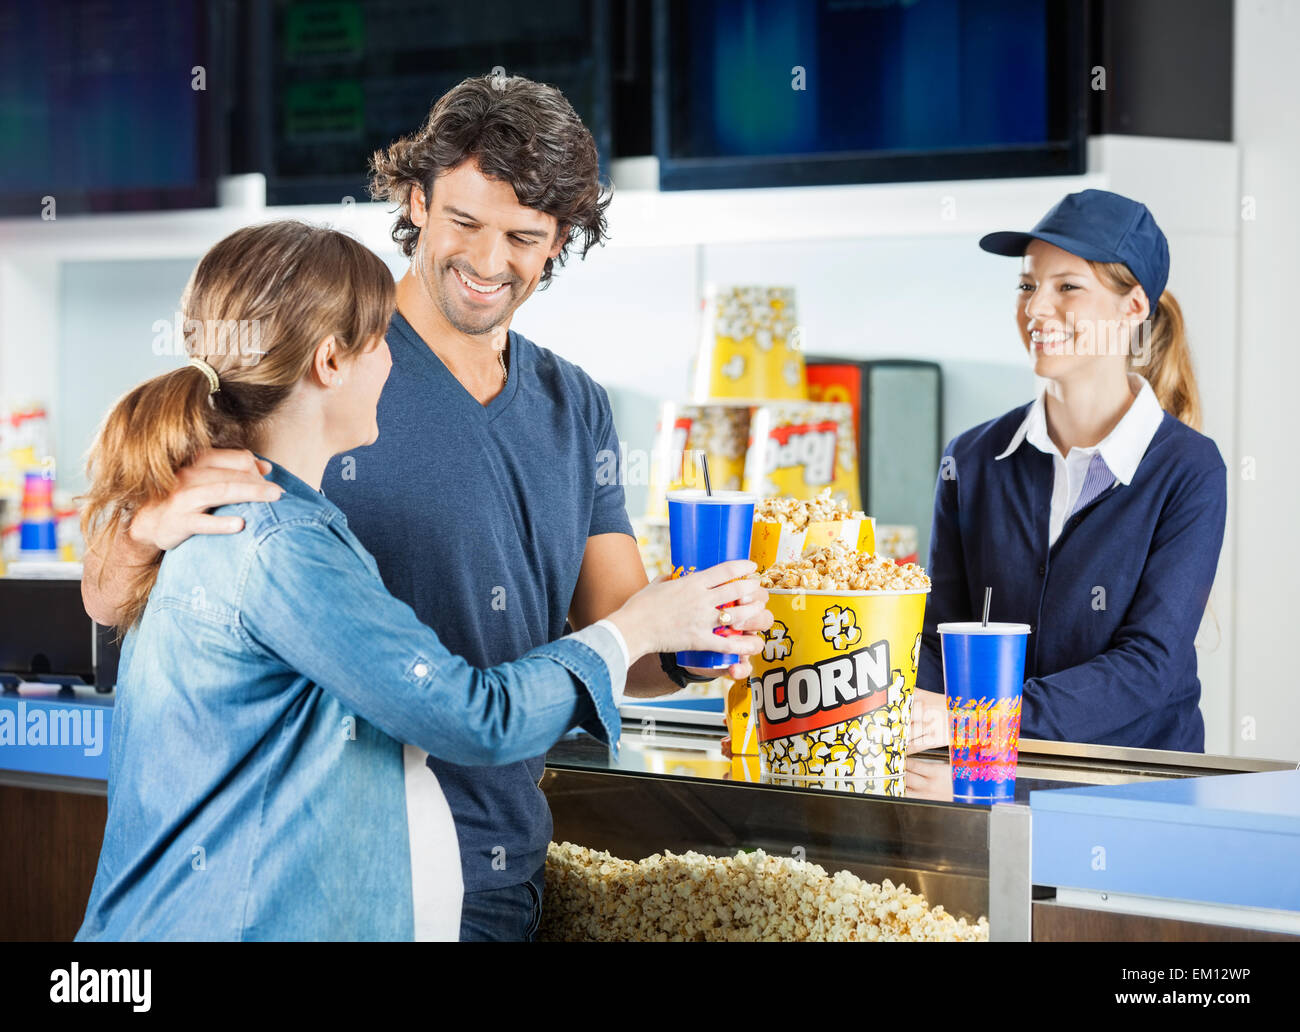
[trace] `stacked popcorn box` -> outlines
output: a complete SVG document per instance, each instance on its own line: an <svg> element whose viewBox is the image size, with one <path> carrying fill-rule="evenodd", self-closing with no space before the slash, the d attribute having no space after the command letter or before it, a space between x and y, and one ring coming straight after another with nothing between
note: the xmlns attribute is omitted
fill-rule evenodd
<svg viewBox="0 0 1300 1032"><path fill-rule="evenodd" d="M669 491L705 487L700 456L707 457L710 486L715 490L743 491L808 500L828 496L852 510L859 504L858 462L850 404L809 402L794 292L789 286L709 286L702 302L701 337L688 401L668 401L662 405L651 461L648 503L645 516L633 524L648 577L670 571L666 497ZM723 677L693 690L710 697L724 696L731 682Z"/></svg>
<svg viewBox="0 0 1300 1032"><path fill-rule="evenodd" d="M919 561L918 533L916 526L896 524L880 524L875 527L876 550L878 554L891 558L900 563L915 563Z"/></svg>
<svg viewBox="0 0 1300 1032"><path fill-rule="evenodd" d="M778 495L808 501L826 493L856 509L860 498L856 442L852 432L852 412L849 404L802 402L743 403L726 402L694 403L665 402L662 406L652 454L648 517L666 520L668 491L705 487L700 456L707 457L710 485L715 490L744 490L766 497Z"/></svg>
<svg viewBox="0 0 1300 1032"><path fill-rule="evenodd" d="M698 401L737 399L749 401L807 400L808 389L793 287L723 286L707 283L702 301L701 337L693 374L692 395Z"/></svg>
<svg viewBox="0 0 1300 1032"><path fill-rule="evenodd" d="M780 496L810 501L826 491L855 510L860 504L857 444L853 429L852 407L846 402L799 402L778 402L755 406L751 411L748 446L745 459L744 488L763 497Z"/></svg>
<svg viewBox="0 0 1300 1032"><path fill-rule="evenodd" d="M648 518L665 520L667 491L704 486L698 456L707 455L712 488L811 499L828 489L855 509L859 499L857 451L851 404L810 402L793 287L723 286L709 285L702 303L701 339L696 358L689 402L666 401L661 410L652 463Z"/></svg>

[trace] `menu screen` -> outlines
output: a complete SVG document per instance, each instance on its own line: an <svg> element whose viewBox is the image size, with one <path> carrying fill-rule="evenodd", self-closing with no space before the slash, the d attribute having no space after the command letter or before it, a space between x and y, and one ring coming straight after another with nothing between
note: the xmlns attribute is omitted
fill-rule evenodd
<svg viewBox="0 0 1300 1032"><path fill-rule="evenodd" d="M81 211L145 209L212 204L215 188L208 134L210 97L220 95L219 69L208 67L205 17L199 4L169 0L134 0L129 4L75 0L43 0L38 4L0 6L0 212L13 215L48 213L52 197L54 214Z"/></svg>

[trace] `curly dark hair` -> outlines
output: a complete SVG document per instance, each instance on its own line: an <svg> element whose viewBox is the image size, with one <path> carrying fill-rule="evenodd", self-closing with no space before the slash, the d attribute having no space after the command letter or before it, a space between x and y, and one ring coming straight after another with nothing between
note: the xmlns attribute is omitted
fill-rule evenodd
<svg viewBox="0 0 1300 1032"><path fill-rule="evenodd" d="M510 183L520 204L555 217L564 243L556 258L547 260L538 288L548 285L555 264L564 265L570 244L581 238L581 257L608 236L605 213L612 195L612 185L600 179L597 150L591 134L562 93L553 86L519 77L497 74L468 78L444 94L435 104L421 129L373 154L370 190L372 197L400 205L392 237L407 258L414 254L420 230L410 218L410 192L417 183L429 198L435 178L472 159L487 178Z"/></svg>

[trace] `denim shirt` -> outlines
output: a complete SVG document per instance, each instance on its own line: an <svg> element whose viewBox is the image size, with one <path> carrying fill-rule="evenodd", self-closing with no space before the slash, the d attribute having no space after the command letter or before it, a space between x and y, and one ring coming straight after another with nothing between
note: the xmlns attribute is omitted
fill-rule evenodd
<svg viewBox="0 0 1300 1032"><path fill-rule="evenodd" d="M461 876L454 824L424 754L464 764L501 764L537 755L577 725L617 750L619 726L615 697L622 693L626 668L616 637L599 624L538 648L515 661L480 671L447 651L434 632L386 590L375 565L335 504L274 463L269 478L286 490L279 501L222 506L216 514L242 516L245 528L237 535L196 535L166 554L144 615L124 641L110 754L107 821L97 872L78 940L455 939L459 918Z"/></svg>

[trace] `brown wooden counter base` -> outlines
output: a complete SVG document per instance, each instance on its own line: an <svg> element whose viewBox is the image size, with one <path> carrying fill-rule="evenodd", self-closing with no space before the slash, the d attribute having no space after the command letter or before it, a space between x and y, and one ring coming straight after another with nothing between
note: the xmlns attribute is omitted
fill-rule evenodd
<svg viewBox="0 0 1300 1032"><path fill-rule="evenodd" d="M81 925L97 866L106 818L107 802L101 783L99 794L67 788L29 787L0 782L0 941L72 941ZM37 775L9 775L6 782L22 777L38 779ZM50 779L66 784L74 784L76 779Z"/></svg>

